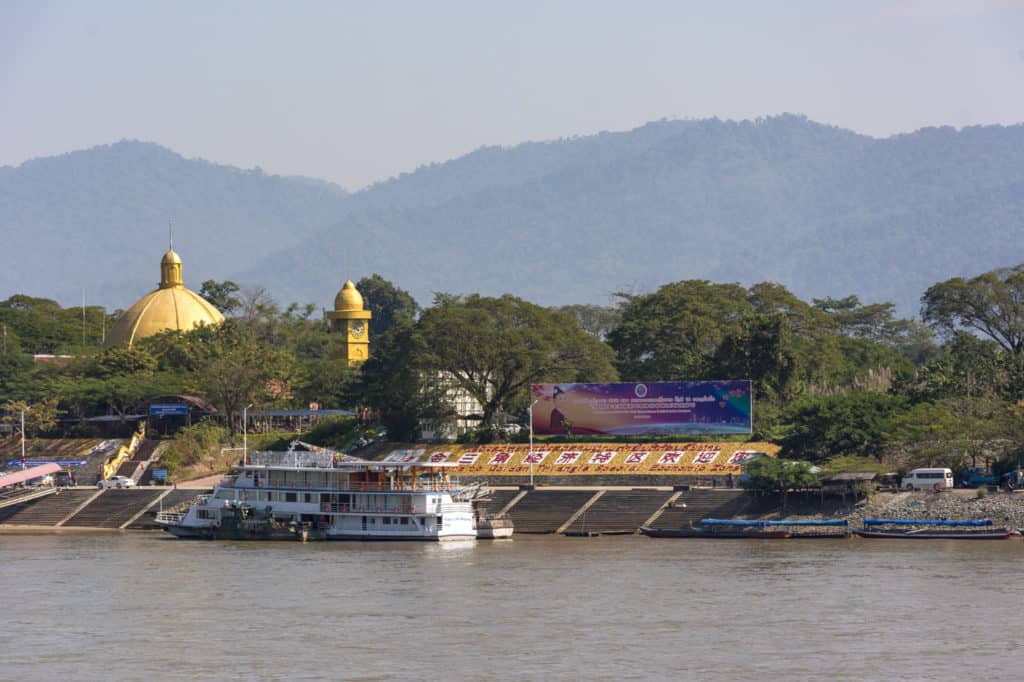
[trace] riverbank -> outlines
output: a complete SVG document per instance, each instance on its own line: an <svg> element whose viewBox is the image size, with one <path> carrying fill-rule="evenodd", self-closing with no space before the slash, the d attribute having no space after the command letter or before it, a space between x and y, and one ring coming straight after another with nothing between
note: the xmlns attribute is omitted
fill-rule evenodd
<svg viewBox="0 0 1024 682"><path fill-rule="evenodd" d="M991 519L994 525L1012 528L1024 528L1024 492L995 492L978 494L977 490L962 490L958 489L939 492L925 491L887 493L877 493L843 517L850 521L851 526L860 526L863 518L900 518L930 520L955 519Z"/></svg>

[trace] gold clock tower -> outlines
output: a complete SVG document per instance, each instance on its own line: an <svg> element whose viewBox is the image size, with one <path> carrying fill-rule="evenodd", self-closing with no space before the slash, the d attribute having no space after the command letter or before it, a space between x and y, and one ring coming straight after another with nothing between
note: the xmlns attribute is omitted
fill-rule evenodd
<svg viewBox="0 0 1024 682"><path fill-rule="evenodd" d="M368 358L369 346L369 338L368 323L372 316L371 312L364 309L363 298L351 280L347 280L336 296L334 304L334 310L325 312L325 317L329 322L331 332L339 332L345 335L342 343L340 357L351 367L362 363Z"/></svg>

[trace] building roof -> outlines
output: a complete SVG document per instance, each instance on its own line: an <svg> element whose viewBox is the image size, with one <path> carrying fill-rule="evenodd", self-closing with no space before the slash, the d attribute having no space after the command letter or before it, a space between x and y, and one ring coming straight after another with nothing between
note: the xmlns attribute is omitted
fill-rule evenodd
<svg viewBox="0 0 1024 682"><path fill-rule="evenodd" d="M182 276L182 265L180 257L172 250L168 250L161 259L161 278L159 288L143 297L128 309L113 325L106 339L106 346L131 345L137 340L169 330L188 331L202 324L215 325L223 322L224 317L214 306L197 294L184 286Z"/></svg>

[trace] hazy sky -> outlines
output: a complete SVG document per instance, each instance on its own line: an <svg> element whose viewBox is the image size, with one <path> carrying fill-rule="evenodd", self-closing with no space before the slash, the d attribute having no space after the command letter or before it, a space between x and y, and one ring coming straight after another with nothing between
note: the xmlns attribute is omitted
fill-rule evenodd
<svg viewBox="0 0 1024 682"><path fill-rule="evenodd" d="M433 161L444 161L484 145L500 145L632 128L658 118L749 118L789 111L879 137L932 125L962 125L1024 122L1024 2L922 0L909 2L765 2L295 2L57 2L0 0L0 166L130 138L158 142L184 155L279 174L316 176L355 189Z"/></svg>

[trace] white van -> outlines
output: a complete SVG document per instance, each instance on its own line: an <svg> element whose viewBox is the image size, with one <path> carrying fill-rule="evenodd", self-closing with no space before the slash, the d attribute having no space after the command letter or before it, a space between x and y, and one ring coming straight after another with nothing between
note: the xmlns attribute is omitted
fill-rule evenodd
<svg viewBox="0 0 1024 682"><path fill-rule="evenodd" d="M952 471L948 468L919 468L911 471L902 478L900 487L905 490L924 489L940 490L954 487L954 480Z"/></svg>

